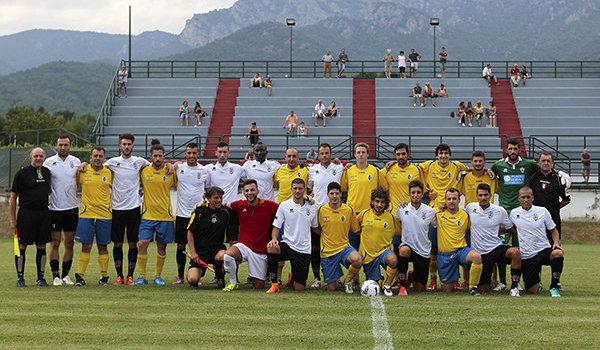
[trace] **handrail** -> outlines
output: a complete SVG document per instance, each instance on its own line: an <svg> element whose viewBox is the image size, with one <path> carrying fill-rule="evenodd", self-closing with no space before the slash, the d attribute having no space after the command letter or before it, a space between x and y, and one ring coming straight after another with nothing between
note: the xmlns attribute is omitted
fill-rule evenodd
<svg viewBox="0 0 600 350"><path fill-rule="evenodd" d="M92 133L96 137L96 141L98 141L98 136L104 131L104 127L107 123L107 119L112 113L112 108L115 104L115 98L118 92L118 74L120 67L124 64L124 60L121 60L109 85L109 87L102 105L98 113L94 127Z"/></svg>
<svg viewBox="0 0 600 350"><path fill-rule="evenodd" d="M171 158L179 158L182 152L177 152L182 149L185 149L188 143L192 142L197 143L201 148L203 138L206 139L200 135L192 133L186 134L158 133L154 133L150 134L136 134L135 136L138 147L133 149L138 151L141 146L144 150L144 157L150 157L151 140L157 138L166 149L165 156ZM113 133L99 135L99 137L117 137L121 134ZM113 155L109 148L106 153L108 157ZM175 140L178 139L185 138L185 141ZM143 139L143 142L138 141ZM115 144L116 147L119 144Z"/></svg>
<svg viewBox="0 0 600 350"><path fill-rule="evenodd" d="M73 137L77 141L81 141L83 145L89 144L90 146L93 142L73 132L63 128L46 128L42 129L22 130L0 132L0 135L6 134L8 142L9 140L9 144L12 142L16 144L17 142L16 136L20 134L29 134L36 133L36 145L40 145L40 134L46 132L55 132L56 136L62 134L66 134ZM53 137L52 143L54 141L56 137Z"/></svg>

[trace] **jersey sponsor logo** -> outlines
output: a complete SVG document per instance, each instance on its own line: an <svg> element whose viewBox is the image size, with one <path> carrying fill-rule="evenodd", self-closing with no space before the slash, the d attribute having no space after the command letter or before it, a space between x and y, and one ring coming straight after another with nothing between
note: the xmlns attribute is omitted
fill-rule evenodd
<svg viewBox="0 0 600 350"><path fill-rule="evenodd" d="M105 182L107 181L107 178L106 177L102 177L102 181Z"/></svg>
<svg viewBox="0 0 600 350"><path fill-rule="evenodd" d="M408 180L412 179L411 178L411 174L408 174L407 177Z"/></svg>
<svg viewBox="0 0 600 350"><path fill-rule="evenodd" d="M163 182L166 182L167 179L166 176L163 176L162 178Z"/></svg>
<svg viewBox="0 0 600 350"><path fill-rule="evenodd" d="M373 176L369 175L367 177L370 182L372 178L372 177Z"/></svg>
<svg viewBox="0 0 600 350"><path fill-rule="evenodd" d="M461 220L458 220L457 222L457 226L461 226Z"/></svg>
<svg viewBox="0 0 600 350"><path fill-rule="evenodd" d="M383 227L385 229L387 229L388 225L388 223L386 222L384 222Z"/></svg>
<svg viewBox="0 0 600 350"><path fill-rule="evenodd" d="M341 222L344 222L346 220L345 216L342 215L340 218Z"/></svg>
<svg viewBox="0 0 600 350"><path fill-rule="evenodd" d="M214 214L211 219L211 222L214 224L218 223L217 222L217 218Z"/></svg>
<svg viewBox="0 0 600 350"><path fill-rule="evenodd" d="M505 184L508 185L520 185L524 184L525 180L525 176L523 175L504 175L503 179Z"/></svg>
<svg viewBox="0 0 600 350"><path fill-rule="evenodd" d="M302 177L302 173L300 172L297 173L298 177Z"/></svg>
<svg viewBox="0 0 600 350"><path fill-rule="evenodd" d="M448 172L448 178L452 178L452 173L450 172Z"/></svg>

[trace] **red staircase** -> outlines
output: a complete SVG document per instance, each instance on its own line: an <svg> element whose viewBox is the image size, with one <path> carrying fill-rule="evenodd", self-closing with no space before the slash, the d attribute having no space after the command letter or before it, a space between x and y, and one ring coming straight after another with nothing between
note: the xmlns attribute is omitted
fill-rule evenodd
<svg viewBox="0 0 600 350"><path fill-rule="evenodd" d="M514 137L521 138L523 136L518 114L512 92L511 86L509 80L499 80L499 85L492 84L491 89L491 96L497 109L497 124L500 135L505 135L508 137ZM525 146L522 144L521 155L526 156ZM503 148L506 145L505 140L503 136L501 136Z"/></svg>
<svg viewBox="0 0 600 350"><path fill-rule="evenodd" d="M219 83L214 105L204 153L204 158L210 158L214 157L216 146L220 137L231 133L231 129L233 125L233 119L237 102L238 92L240 85L240 79L234 79L232 80L220 80Z"/></svg>
<svg viewBox="0 0 600 350"><path fill-rule="evenodd" d="M354 143L363 142L370 144L370 154L373 155L375 150L376 124L376 105L375 80L366 80L354 79L353 84L353 131Z"/></svg>

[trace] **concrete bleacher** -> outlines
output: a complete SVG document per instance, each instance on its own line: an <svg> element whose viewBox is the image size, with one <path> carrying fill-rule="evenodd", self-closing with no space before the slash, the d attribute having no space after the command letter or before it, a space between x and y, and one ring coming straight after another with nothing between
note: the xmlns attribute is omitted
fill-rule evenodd
<svg viewBox="0 0 600 350"><path fill-rule="evenodd" d="M133 152L137 155L145 156L151 139L155 137L160 139L168 152L173 148L187 142L195 136L207 137L210 119L218 85L218 79L203 79L129 78L128 83L128 97L117 99L102 136L100 142L107 150L107 155L111 156L118 154L118 134L125 132L132 132L136 137L136 147ZM202 125L196 128L193 127L194 119L189 119L190 127L180 127L179 108L185 99L193 109L196 100L210 116L202 119Z"/></svg>

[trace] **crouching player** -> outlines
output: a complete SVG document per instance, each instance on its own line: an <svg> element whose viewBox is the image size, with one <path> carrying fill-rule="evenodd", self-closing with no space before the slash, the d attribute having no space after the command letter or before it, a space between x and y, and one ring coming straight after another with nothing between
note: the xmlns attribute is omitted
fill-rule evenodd
<svg viewBox="0 0 600 350"><path fill-rule="evenodd" d="M108 272L109 257L107 247L111 239L112 212L111 208L110 193L112 181L112 172L103 165L105 158L105 149L99 146L94 146L91 151L91 169L85 172L76 172L77 184L82 186L82 195L80 212L75 234L75 241L82 243L82 250L79 256L76 277L76 286L82 286L86 284L84 279L87 267L90 260L90 255L95 235L98 252L98 261L100 269L101 278L98 282L99 285L108 285Z"/></svg>
<svg viewBox="0 0 600 350"><path fill-rule="evenodd" d="M424 186L422 182L418 180L413 180L408 185L411 202L403 207L402 204L396 209L396 217L401 223L402 227L401 244L398 251L398 270L400 285L399 296L407 296L407 289L413 282L415 291L421 292L425 291L429 273L431 242L428 237L429 231L429 225L435 221L436 215L435 210L427 205L423 205L421 201L424 193ZM407 282L408 263L412 261L414 270Z"/></svg>
<svg viewBox="0 0 600 350"><path fill-rule="evenodd" d="M389 192L380 187L376 187L371 194L371 209L367 209L361 212L358 216L358 220L361 227L360 241L363 263L363 269L367 279L377 281L382 285L382 289L385 296L392 296L391 284L398 275L397 262L397 258L393 251L389 249L391 245L393 237L401 233L400 224L394 216L388 209L390 203ZM380 271L380 266L386 269L386 277L384 281Z"/></svg>
<svg viewBox="0 0 600 350"><path fill-rule="evenodd" d="M206 270L198 263L198 259L214 266L218 288L223 289L225 286L224 279L223 260L226 249L224 244L225 236L231 246L237 237L238 226L237 225L237 214L231 209L222 206L224 191L218 187L210 187L206 193L207 203L200 206L195 209L192 215L188 226L187 239L191 261L188 271L187 278L188 283L193 286L198 286L199 283Z"/></svg>
<svg viewBox="0 0 600 350"><path fill-rule="evenodd" d="M468 213L459 208L460 194L457 188L450 187L445 194L446 209L436 213L436 220L432 225L437 228L438 249L439 253L437 259L438 271L442 285L442 292L449 292L455 289L455 282L460 278L459 269L459 265L467 267L470 265L469 288L470 295L479 296L478 286L482 271L482 262L481 255L475 250L467 246L466 239L466 232L470 227L470 219Z"/></svg>
<svg viewBox="0 0 600 350"><path fill-rule="evenodd" d="M336 182L330 182L327 187L327 195L329 202L319 207L318 212L318 221L321 229L320 240L321 249L320 253L321 257L321 264L327 291L334 291L338 286L338 279L343 276L341 265L349 269L344 282L344 288L346 293L353 293L354 290L352 281L358 276L362 263L360 255L350 244L348 236L349 231L359 232L360 229L355 212L350 206L341 202L341 195L342 193L340 184Z"/></svg>

